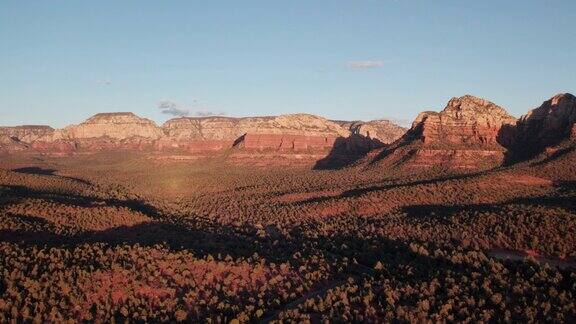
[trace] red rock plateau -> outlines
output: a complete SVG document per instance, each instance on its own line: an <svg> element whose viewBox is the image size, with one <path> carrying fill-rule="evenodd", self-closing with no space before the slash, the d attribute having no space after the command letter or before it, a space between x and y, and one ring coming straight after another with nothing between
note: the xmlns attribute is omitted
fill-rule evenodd
<svg viewBox="0 0 576 324"><path fill-rule="evenodd" d="M122 149L137 150L177 151L192 154L209 154L235 148L231 160L238 154L237 161L250 162L250 156L264 160L280 156L284 159L292 157L299 162L311 163L336 152L341 155L361 154L399 138L405 130L389 122L377 121L377 125L385 125L372 133L374 138L357 123L351 123L344 125L314 115L302 114L262 117L233 118L229 117L185 117L168 120L161 128L152 121L128 112L119 113L102 113L95 115L82 123L55 130L47 126L25 126L0 128L0 135L4 136L0 147L5 151L21 151L30 150L53 153L67 153Z"/></svg>

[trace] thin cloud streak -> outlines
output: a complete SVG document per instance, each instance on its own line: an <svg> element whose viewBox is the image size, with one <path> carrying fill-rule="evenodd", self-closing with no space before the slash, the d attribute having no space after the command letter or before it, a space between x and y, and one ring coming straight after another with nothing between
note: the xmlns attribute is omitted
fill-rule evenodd
<svg viewBox="0 0 576 324"><path fill-rule="evenodd" d="M190 111L187 109L180 108L178 104L172 101L168 100L163 100L158 103L158 107L164 115L165 114L180 117L182 117L190 115Z"/></svg>
<svg viewBox="0 0 576 324"><path fill-rule="evenodd" d="M384 65L383 61L377 60L363 60L359 61L348 61L346 64L347 67L351 69L374 69L382 67Z"/></svg>
<svg viewBox="0 0 576 324"><path fill-rule="evenodd" d="M184 107L173 101L169 100L161 100L158 104L158 109L160 109L163 114L179 117L194 116L198 117L219 116L223 116L227 114L222 111L213 111L206 109L197 109L193 111L191 109ZM197 102L195 99L194 101L195 105Z"/></svg>

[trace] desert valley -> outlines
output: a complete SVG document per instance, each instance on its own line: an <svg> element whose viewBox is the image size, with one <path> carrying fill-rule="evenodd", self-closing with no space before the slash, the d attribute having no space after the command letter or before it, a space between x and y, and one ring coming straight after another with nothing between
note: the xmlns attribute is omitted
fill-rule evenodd
<svg viewBox="0 0 576 324"><path fill-rule="evenodd" d="M161 125L130 112L99 113L82 122L58 129L47 126L0 127L0 322L206 322L210 323L285 322L576 322L576 97L566 92L547 99L517 119L495 103L470 95L452 98L444 107L420 113L408 129L387 120L339 121L308 114L237 118L220 116L173 118Z"/></svg>

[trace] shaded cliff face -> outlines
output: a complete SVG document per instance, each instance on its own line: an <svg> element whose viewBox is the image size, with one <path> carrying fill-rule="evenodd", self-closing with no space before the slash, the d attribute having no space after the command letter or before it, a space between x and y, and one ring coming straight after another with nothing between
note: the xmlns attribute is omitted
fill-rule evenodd
<svg viewBox="0 0 576 324"><path fill-rule="evenodd" d="M557 145L566 140L576 141L576 97L568 93L566 94L559 94L546 101L540 106L530 111L519 119L516 129L516 135L513 148L515 150L513 155L515 159L525 159L533 157L550 147Z"/></svg>
<svg viewBox="0 0 576 324"><path fill-rule="evenodd" d="M452 98L442 112L424 112L419 114L406 134L376 157L375 162L384 159L397 165L416 167L444 166L452 168L481 169L493 167L501 164L505 159L506 146L512 142L513 134L513 129L516 119L510 115L502 108L489 101L469 95L457 98Z"/></svg>

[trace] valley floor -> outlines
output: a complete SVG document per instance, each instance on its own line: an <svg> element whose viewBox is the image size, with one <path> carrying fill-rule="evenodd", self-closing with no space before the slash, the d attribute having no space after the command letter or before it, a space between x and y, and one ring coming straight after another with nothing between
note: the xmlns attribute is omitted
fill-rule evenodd
<svg viewBox="0 0 576 324"><path fill-rule="evenodd" d="M304 168L232 166L220 160L166 159L149 154L128 152L60 157L13 155L0 157L0 321L119 321L266 322L339 321L343 322L502 321L574 322L576 318L576 176L572 162L559 157L554 165L534 163L475 173L456 173L440 170L393 172L371 167L354 167L338 170L309 170Z"/></svg>

